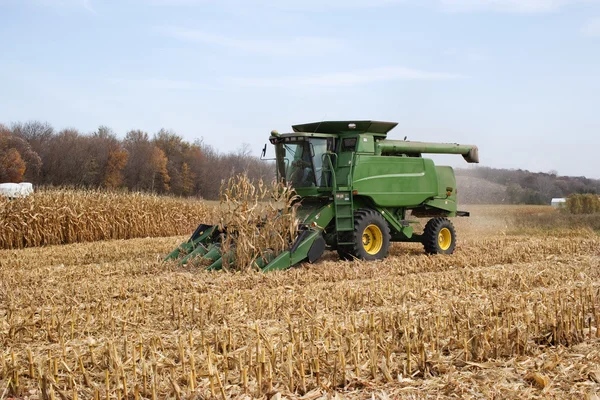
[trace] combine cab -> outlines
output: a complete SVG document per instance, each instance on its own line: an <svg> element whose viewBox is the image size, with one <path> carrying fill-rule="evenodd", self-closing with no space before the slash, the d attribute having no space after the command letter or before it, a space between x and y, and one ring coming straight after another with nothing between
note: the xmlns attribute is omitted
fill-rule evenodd
<svg viewBox="0 0 600 400"><path fill-rule="evenodd" d="M448 217L469 216L467 212L457 211L455 174L451 167L434 165L432 159L424 158L421 154L460 154L468 163L479 163L477 146L467 145L388 140L386 135L397 123L370 121L330 121L293 126L293 133L280 134L273 130L269 140L275 147L277 176L294 188L300 199L298 234L287 250L275 257L260 260L258 267L265 271L285 269L304 261L314 262L320 258L326 248L336 250L342 259L378 260L386 257L391 242L421 242L428 254L452 254L456 245L455 230ZM220 233L218 226L200 225L189 240L173 251L166 259L180 258L182 264L197 256L213 262L208 269L221 269ZM406 213L410 210L415 217L430 218L422 234L415 234Z"/></svg>

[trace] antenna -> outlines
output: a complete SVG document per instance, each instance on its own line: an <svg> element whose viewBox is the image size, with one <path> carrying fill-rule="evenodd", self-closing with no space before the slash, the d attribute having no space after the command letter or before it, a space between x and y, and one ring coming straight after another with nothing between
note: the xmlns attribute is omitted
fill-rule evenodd
<svg viewBox="0 0 600 400"><path fill-rule="evenodd" d="M325 114L322 118L321 120L315 129L313 133L315 133L319 130L318 129L327 116L327 114Z"/></svg>

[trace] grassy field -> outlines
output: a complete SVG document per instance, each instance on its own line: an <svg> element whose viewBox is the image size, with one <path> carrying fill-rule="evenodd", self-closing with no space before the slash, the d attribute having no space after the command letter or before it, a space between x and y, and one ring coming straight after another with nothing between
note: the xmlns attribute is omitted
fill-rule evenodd
<svg viewBox="0 0 600 400"><path fill-rule="evenodd" d="M0 251L0 399L11 397L60 399L209 398L392 398L595 398L600 389L600 239L592 229L535 225L539 216L552 216L548 207L471 206L472 218L455 219L460 244L453 256L426 256L419 244L394 244L389 258L379 262L341 262L334 253L327 253L323 261L282 272L208 273L161 262L162 257L186 237L139 238Z"/></svg>

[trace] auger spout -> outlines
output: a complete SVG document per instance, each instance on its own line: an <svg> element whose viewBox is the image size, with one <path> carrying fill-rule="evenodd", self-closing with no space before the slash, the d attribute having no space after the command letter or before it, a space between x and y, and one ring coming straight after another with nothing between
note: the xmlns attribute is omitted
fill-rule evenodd
<svg viewBox="0 0 600 400"><path fill-rule="evenodd" d="M390 140L386 139L377 142L377 146L382 155L401 154L415 155L428 154L460 154L469 163L479 163L478 147L474 145L464 145L452 143L439 143L419 142L395 140Z"/></svg>

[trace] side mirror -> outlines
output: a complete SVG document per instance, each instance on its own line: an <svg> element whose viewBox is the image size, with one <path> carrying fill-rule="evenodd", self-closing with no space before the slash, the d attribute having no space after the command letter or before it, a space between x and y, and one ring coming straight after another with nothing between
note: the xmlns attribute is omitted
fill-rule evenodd
<svg viewBox="0 0 600 400"><path fill-rule="evenodd" d="M262 150L261 154L260 159L263 159L265 157L267 148L267 145L265 144L263 149Z"/></svg>

